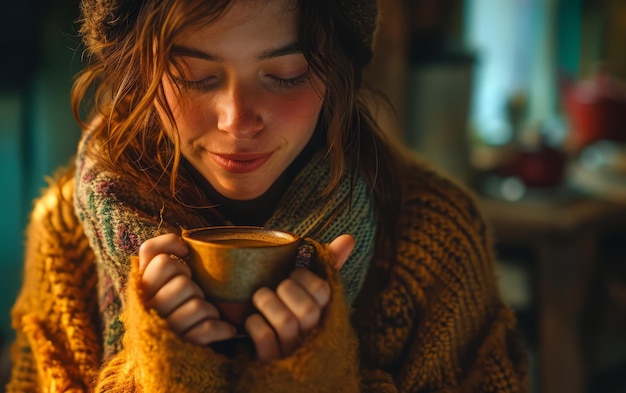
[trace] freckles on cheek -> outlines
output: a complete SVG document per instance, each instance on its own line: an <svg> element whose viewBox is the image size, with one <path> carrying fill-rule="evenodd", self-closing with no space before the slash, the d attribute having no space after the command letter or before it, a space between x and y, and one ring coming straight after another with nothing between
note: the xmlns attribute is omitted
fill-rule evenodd
<svg viewBox="0 0 626 393"><path fill-rule="evenodd" d="M167 102L174 118L179 135L184 139L192 139L208 128L208 120L206 106L195 103L192 101L181 103L169 83L164 83L165 94Z"/></svg>
<svg viewBox="0 0 626 393"><path fill-rule="evenodd" d="M276 101L274 106L284 119L300 120L313 118L317 119L322 105L322 98L317 94L319 93L312 91L314 92L303 92L295 95L287 99L281 99Z"/></svg>
<svg viewBox="0 0 626 393"><path fill-rule="evenodd" d="M188 106L184 112L179 115L177 121L179 124L179 129L182 135L184 133L186 137L193 137L201 135L211 128L211 117L209 111L207 111L205 106L195 105L192 104Z"/></svg>
<svg viewBox="0 0 626 393"><path fill-rule="evenodd" d="M183 114L183 121L186 127L191 129L196 130L202 126L205 121L205 115L204 117L203 112L200 108L196 108L192 106Z"/></svg>

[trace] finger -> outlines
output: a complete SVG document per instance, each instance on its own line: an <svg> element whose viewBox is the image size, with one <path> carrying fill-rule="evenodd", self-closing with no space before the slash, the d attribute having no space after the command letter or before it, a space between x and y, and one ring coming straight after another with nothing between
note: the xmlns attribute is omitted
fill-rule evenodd
<svg viewBox="0 0 626 393"><path fill-rule="evenodd" d="M181 305L188 300L194 297L204 298L203 293L197 284L187 277L182 275L177 275L160 288L153 297L146 302L147 307L154 308L161 317L166 318L173 310Z"/></svg>
<svg viewBox="0 0 626 393"><path fill-rule="evenodd" d="M276 293L268 288L261 288L254 293L252 300L254 305L263 316L275 332L278 339L281 352L284 356L291 354L297 345L300 338L300 327L297 318L285 304L281 300Z"/></svg>
<svg viewBox="0 0 626 393"><path fill-rule="evenodd" d="M185 242L181 238L174 234L164 234L147 240L141 244L139 249L140 265L140 269L142 272L157 254L172 254L180 256L186 256L188 253L188 248Z"/></svg>
<svg viewBox="0 0 626 393"><path fill-rule="evenodd" d="M191 278L191 270L186 264L182 263L175 259L171 255L165 254L160 254L154 257L143 273L141 280L144 299L149 299L153 297L159 289L176 276L180 275Z"/></svg>
<svg viewBox="0 0 626 393"><path fill-rule="evenodd" d="M280 351L278 341L275 332L265 319L259 313L254 313L245 320L245 329L254 343L258 359L265 362L280 358Z"/></svg>
<svg viewBox="0 0 626 393"><path fill-rule="evenodd" d="M185 302L170 313L166 318L171 330L180 335L184 335L189 329L205 319L219 319L219 313L216 307L212 304L198 297L194 297Z"/></svg>
<svg viewBox="0 0 626 393"><path fill-rule="evenodd" d="M336 270L340 270L347 260L355 246L355 240L353 236L348 234L343 234L334 239L329 245L329 249L334 256L335 256L335 260L333 266Z"/></svg>
<svg viewBox="0 0 626 393"><path fill-rule="evenodd" d="M321 308L324 308L330 300L331 290L329 283L312 272L307 269L298 268L293 271L290 276L293 279L308 292Z"/></svg>
<svg viewBox="0 0 626 393"><path fill-rule="evenodd" d="M275 292L281 300L297 318L301 334L306 333L313 329L318 324L321 313L321 309L315 298L303 287L295 279L289 278L280 283Z"/></svg>
<svg viewBox="0 0 626 393"><path fill-rule="evenodd" d="M226 340L234 337L237 331L234 326L222 320L209 318L206 318L190 328L183 336L183 339L189 342L199 345L207 345L214 342Z"/></svg>

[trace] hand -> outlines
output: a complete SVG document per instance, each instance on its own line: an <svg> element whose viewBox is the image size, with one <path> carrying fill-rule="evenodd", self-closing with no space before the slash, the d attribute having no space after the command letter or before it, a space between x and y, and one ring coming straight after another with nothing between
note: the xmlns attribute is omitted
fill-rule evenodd
<svg viewBox="0 0 626 393"><path fill-rule="evenodd" d="M258 311L247 318L245 324L245 328L254 343L259 360L268 361L289 355L295 351L299 345L301 338L318 326L324 310L330 301L331 289L328 282L306 269L295 269L290 276L279 284L275 291L268 288L260 288L253 296L252 301ZM354 248L355 240L351 235L340 235L329 244L329 249L335 256L334 268L340 270Z"/></svg>
<svg viewBox="0 0 626 393"><path fill-rule="evenodd" d="M191 278L191 270L180 256L188 255L188 247L180 238L173 234L164 234L148 240L142 244L139 251L140 267L142 272L141 284L143 291L143 297L147 307L156 310L159 315L167 321L171 329L180 337L189 342L200 345L206 345L214 342L231 338L235 335L236 330L234 326L220 319L219 313L214 305L206 301L203 291Z"/></svg>

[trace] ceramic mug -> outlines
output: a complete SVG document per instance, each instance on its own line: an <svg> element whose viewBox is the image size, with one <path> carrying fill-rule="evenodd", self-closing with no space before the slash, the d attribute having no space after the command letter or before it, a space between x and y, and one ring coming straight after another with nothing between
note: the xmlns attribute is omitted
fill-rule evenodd
<svg viewBox="0 0 626 393"><path fill-rule="evenodd" d="M182 238L189 246L190 254L187 259L194 281L198 283L203 290L209 302L213 303L218 309L222 318L240 327L253 309L251 298L255 291L262 287L274 288L292 272L302 238L293 233L275 229L253 226L215 226L182 231Z"/></svg>

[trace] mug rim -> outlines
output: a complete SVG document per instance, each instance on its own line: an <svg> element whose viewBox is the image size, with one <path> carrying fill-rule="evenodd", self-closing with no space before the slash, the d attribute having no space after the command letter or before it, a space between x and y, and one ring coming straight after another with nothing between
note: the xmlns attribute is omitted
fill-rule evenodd
<svg viewBox="0 0 626 393"><path fill-rule="evenodd" d="M229 248L246 248L250 249L261 248L270 248L290 245L301 240L300 236L292 232L263 226L239 225L223 225L219 226L211 226L188 229L182 229L181 236L184 241L189 241L198 244L205 244L210 243L212 247ZM270 233L285 241L281 243L272 243L268 242L268 245L258 246L245 246L245 247L210 241L212 240L201 240L196 237L205 232L223 233L242 232L265 233Z"/></svg>

